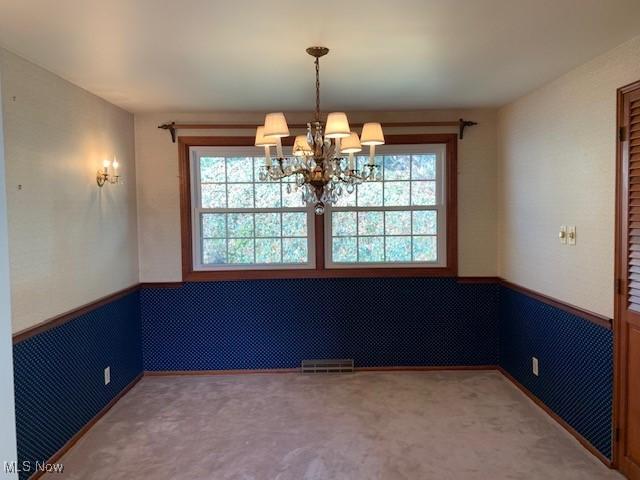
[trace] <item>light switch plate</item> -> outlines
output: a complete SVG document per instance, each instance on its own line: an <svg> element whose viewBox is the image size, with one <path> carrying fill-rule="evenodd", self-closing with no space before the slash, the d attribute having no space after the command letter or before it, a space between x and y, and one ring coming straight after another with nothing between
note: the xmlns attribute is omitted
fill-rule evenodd
<svg viewBox="0 0 640 480"><path fill-rule="evenodd" d="M104 384L107 385L110 383L110 368L109 366L104 369Z"/></svg>
<svg viewBox="0 0 640 480"><path fill-rule="evenodd" d="M561 225L560 227L559 234L559 239L561 244L566 244L567 242L567 229L565 225Z"/></svg>
<svg viewBox="0 0 640 480"><path fill-rule="evenodd" d="M570 245L576 245L576 227L574 226L568 226L567 229L567 243Z"/></svg>
<svg viewBox="0 0 640 480"><path fill-rule="evenodd" d="M532 373L536 376L540 375L539 374L539 365L538 360L536 357L532 357Z"/></svg>

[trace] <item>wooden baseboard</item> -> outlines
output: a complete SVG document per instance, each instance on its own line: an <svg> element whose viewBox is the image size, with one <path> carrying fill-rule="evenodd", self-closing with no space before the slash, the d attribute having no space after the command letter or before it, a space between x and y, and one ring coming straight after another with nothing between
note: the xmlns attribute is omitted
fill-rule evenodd
<svg viewBox="0 0 640 480"><path fill-rule="evenodd" d="M272 374L298 373L301 370L298 368L282 368L278 369L242 369L220 370L185 370L149 371L145 371L144 376L209 376L232 375Z"/></svg>
<svg viewBox="0 0 640 480"><path fill-rule="evenodd" d="M54 463L58 460L80 440L84 434L88 432L120 399L140 381L144 373L140 373L126 386L106 405L88 422L75 434L55 453L48 459L47 463ZM34 480L42 476L46 472L37 472L30 476L28 480Z"/></svg>
<svg viewBox="0 0 640 480"><path fill-rule="evenodd" d="M233 375L273 374L299 373L301 368L280 368L276 369L242 369L220 370L199 370L157 371L144 371L145 376L210 376ZM363 372L406 371L441 371L464 370L497 370L497 365L475 365L471 366L402 366L380 367L358 367L354 368L354 372Z"/></svg>
<svg viewBox="0 0 640 480"><path fill-rule="evenodd" d="M477 365L467 366L461 365L463 366L402 366L380 367L356 367L354 370L358 372L378 372L391 371L395 372L408 371L461 371L473 370L471 371L486 370L495 370L499 367L495 365Z"/></svg>
<svg viewBox="0 0 640 480"><path fill-rule="evenodd" d="M614 468L612 461L605 456L600 452L587 440L563 419L553 411L544 403L502 367L498 365L497 370L517 388L529 398L533 402L544 411L570 434L585 448L609 468Z"/></svg>

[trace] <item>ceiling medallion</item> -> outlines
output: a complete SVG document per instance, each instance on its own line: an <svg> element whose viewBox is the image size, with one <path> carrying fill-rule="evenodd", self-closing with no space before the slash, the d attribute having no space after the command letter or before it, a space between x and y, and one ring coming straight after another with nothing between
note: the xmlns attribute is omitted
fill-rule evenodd
<svg viewBox="0 0 640 480"><path fill-rule="evenodd" d="M330 51L325 47L308 47L306 52L315 58L316 84L316 98L315 121L307 123L307 135L296 135L290 155L284 155L282 145L282 138L290 136L289 130L285 116L282 112L266 114L264 125L257 127L255 145L265 149L265 164L260 173L260 181L278 181L287 177L294 177L296 182L287 186L289 193L292 189L301 190L303 201L310 205L314 205L315 214L322 215L327 204L335 204L341 195L353 193L356 185L366 181L379 180L381 176L375 162L375 147L385 143L381 123L364 123L360 136L350 130L347 115L343 112L333 112L328 114L326 124L320 121L320 100L319 59ZM369 146L369 161L358 166L354 154L362 151L362 145ZM276 158L272 160L269 149L276 146Z"/></svg>

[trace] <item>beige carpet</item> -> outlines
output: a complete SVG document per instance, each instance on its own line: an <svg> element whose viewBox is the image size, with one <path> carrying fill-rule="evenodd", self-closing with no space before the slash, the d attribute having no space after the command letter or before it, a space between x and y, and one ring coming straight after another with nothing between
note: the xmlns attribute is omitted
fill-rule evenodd
<svg viewBox="0 0 640 480"><path fill-rule="evenodd" d="M177 377L145 377L60 460L66 466L64 475L48 475L48 479L184 479L373 480L431 479L435 480L506 479L577 480L623 478L603 465L497 372L451 372L371 372L336 376L287 374Z"/></svg>

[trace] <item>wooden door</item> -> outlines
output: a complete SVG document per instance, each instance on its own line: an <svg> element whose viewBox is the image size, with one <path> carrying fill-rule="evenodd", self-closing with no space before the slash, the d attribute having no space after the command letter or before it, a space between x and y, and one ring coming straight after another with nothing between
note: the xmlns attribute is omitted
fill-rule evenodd
<svg viewBox="0 0 640 480"><path fill-rule="evenodd" d="M617 284L616 305L616 375L617 411L615 443L616 459L619 469L631 479L640 480L640 81L618 90L618 119L617 212L616 271Z"/></svg>

